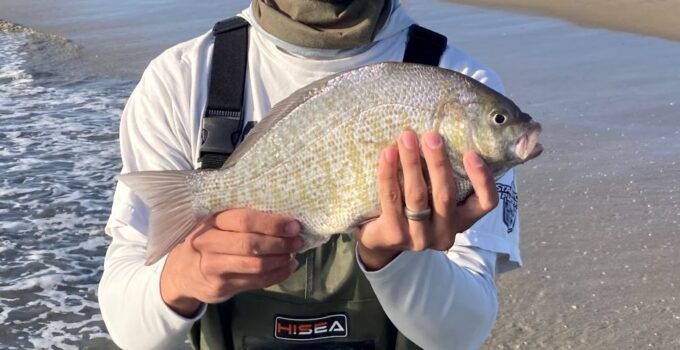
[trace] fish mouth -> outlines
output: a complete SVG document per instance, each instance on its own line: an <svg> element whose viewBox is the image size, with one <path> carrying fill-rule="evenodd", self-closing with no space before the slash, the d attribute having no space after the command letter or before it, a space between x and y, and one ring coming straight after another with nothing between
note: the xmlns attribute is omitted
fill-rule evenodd
<svg viewBox="0 0 680 350"><path fill-rule="evenodd" d="M543 146L538 141L539 136L542 131L542 127L540 123L531 121L529 130L519 137L515 144L514 151L517 157L523 162L536 158L543 152Z"/></svg>

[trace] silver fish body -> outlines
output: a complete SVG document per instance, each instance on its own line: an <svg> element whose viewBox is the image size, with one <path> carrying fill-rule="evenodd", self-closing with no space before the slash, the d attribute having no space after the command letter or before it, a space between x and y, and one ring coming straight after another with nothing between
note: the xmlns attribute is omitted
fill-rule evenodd
<svg viewBox="0 0 680 350"><path fill-rule="evenodd" d="M538 156L543 148L536 142L542 128L506 97L465 75L437 67L400 63L382 63L361 67L323 79L299 90L275 106L266 118L255 127L220 170L170 171L150 171L121 175L120 180L134 190L152 209L147 256L147 264L158 260L186 237L199 222L215 213L228 209L246 207L293 217L301 222L307 249L322 245L332 234L355 232L359 224L379 212L376 178L379 153L386 147L394 143L403 130L410 129L420 134L433 129L441 134L453 168L458 178L458 202L463 201L472 191L462 166L462 154L470 149L476 152L488 163L496 179L516 165Z"/></svg>

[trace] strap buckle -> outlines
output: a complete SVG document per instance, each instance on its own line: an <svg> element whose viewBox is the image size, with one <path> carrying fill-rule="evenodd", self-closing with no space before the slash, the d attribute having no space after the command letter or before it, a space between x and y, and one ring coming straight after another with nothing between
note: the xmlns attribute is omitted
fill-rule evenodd
<svg viewBox="0 0 680 350"><path fill-rule="evenodd" d="M216 110L208 110L203 120L203 126L201 132L201 153L217 153L229 155L232 153L240 141L242 134L243 123L241 115L242 111Z"/></svg>

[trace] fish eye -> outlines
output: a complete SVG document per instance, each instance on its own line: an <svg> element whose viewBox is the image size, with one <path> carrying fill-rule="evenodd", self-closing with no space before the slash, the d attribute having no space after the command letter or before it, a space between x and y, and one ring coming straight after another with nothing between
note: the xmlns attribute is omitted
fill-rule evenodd
<svg viewBox="0 0 680 350"><path fill-rule="evenodd" d="M497 125L501 125L505 123L508 119L505 115L505 114L499 112L495 112L493 116L493 120Z"/></svg>

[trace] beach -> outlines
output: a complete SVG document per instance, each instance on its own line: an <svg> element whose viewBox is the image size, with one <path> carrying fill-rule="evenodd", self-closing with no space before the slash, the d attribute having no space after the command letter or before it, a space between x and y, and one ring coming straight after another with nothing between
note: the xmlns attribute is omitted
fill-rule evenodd
<svg viewBox="0 0 680 350"><path fill-rule="evenodd" d="M680 26L677 22L680 11L680 3L673 0L658 0L654 1L634 0L600 0L596 1L582 0L559 1L523 0L449 0L458 3L496 8L501 8L524 12L563 18L582 25L605 28L659 37L677 41L680 41Z"/></svg>
<svg viewBox="0 0 680 350"><path fill-rule="evenodd" d="M680 349L680 180L680 26L667 21L680 7L668 1L574 1L570 2L508 1L474 1L483 8L432 0L404 2L408 10L422 25L447 35L449 43L479 59L501 75L508 96L543 125L542 141L546 150L541 157L517 168L524 267L498 276L500 307L495 329L483 349ZM8 176L0 184L0 321L0 343L8 347L113 348L98 311L95 292L108 239L103 233L119 163L116 124L125 101L149 61L171 45L207 32L216 21L230 16L248 4L244 1L187 3L176 0L115 2L66 0L56 3L43 0L2 0L0 17L50 35L37 38L25 33L0 33L0 154L0 165Z"/></svg>

